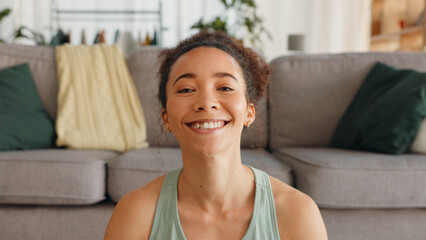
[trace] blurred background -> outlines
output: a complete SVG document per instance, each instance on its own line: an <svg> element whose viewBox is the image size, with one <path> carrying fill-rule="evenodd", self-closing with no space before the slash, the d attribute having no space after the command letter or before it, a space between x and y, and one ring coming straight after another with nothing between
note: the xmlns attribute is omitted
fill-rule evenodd
<svg viewBox="0 0 426 240"><path fill-rule="evenodd" d="M375 50L380 51L423 51L424 34L423 19L425 0L271 0L123 0L119 1L107 0L0 0L0 11L4 11L0 18L0 39L11 43L56 45L68 40L71 44L93 44L94 42L119 43L130 49L135 46L158 45L166 47L174 46L179 41L204 28L224 31L260 52L269 60L285 54L355 52ZM4 12L7 8L11 12Z"/></svg>

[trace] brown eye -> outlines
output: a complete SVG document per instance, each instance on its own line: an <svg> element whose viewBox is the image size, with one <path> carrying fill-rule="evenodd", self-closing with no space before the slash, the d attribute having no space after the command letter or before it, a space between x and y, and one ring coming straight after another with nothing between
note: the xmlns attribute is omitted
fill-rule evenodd
<svg viewBox="0 0 426 240"><path fill-rule="evenodd" d="M194 91L194 90L187 88L185 88L180 90L179 89L178 93L190 93Z"/></svg>
<svg viewBox="0 0 426 240"><path fill-rule="evenodd" d="M221 91L232 91L235 90L229 87L222 87L218 89Z"/></svg>

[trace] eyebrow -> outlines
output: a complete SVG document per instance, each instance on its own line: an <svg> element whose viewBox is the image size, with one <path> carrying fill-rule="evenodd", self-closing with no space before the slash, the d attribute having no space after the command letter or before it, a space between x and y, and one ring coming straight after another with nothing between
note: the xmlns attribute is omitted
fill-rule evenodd
<svg viewBox="0 0 426 240"><path fill-rule="evenodd" d="M238 82L237 78L232 75L232 74L225 72L218 72L211 75L214 77L222 78L225 77L229 77L233 79ZM174 81L173 86L175 85L177 81L183 78L195 78L196 76L196 74L192 73L186 73L181 75Z"/></svg>
<svg viewBox="0 0 426 240"><path fill-rule="evenodd" d="M176 82L182 78L194 78L197 76L193 73L186 73L182 75L181 74L178 78L177 77L173 83L173 87L176 83Z"/></svg>
<svg viewBox="0 0 426 240"><path fill-rule="evenodd" d="M216 72L218 73L214 73L213 76L215 77L219 77L221 78L226 77L230 77L237 81L238 82L237 78L232 75L232 74L225 72Z"/></svg>

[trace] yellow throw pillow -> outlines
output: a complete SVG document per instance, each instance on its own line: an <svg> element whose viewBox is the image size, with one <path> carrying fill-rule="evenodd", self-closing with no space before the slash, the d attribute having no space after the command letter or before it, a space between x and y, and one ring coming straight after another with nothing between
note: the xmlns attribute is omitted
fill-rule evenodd
<svg viewBox="0 0 426 240"><path fill-rule="evenodd" d="M126 151L130 149L149 146L146 140L146 129L144 117L135 86L127 67L123 56L118 47L101 44L90 46L72 46L68 44L56 48L57 73L59 86L58 97L58 111L56 123L56 131L58 136L56 145L77 149L99 149L121 151Z"/></svg>

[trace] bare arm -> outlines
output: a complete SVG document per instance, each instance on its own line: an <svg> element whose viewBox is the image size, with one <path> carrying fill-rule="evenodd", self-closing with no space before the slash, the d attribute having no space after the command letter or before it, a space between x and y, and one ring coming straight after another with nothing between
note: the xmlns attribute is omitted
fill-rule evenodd
<svg viewBox="0 0 426 240"><path fill-rule="evenodd" d="M271 178L272 189L273 189L277 214L277 218L281 239L286 240L326 240L328 239L325 226L319 210L316 204L309 196L283 183L276 179Z"/></svg>
<svg viewBox="0 0 426 240"><path fill-rule="evenodd" d="M107 240L120 240L124 239L133 240L148 240L154 219L156 205L161 189L162 182L164 181L164 176L159 178L148 184L125 195L118 203L114 210L113 214L107 227L104 239Z"/></svg>

